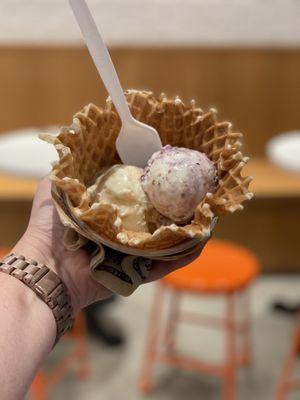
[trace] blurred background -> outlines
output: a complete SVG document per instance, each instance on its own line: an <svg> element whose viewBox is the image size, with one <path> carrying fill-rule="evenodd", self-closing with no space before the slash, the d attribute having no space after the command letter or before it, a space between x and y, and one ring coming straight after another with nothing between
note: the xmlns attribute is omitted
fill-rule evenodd
<svg viewBox="0 0 300 400"><path fill-rule="evenodd" d="M300 205L300 132L300 2L294 0L88 0L89 4L107 44L124 88L147 89L157 94L164 92L169 96L179 95L184 102L193 99L204 110L214 107L219 111L219 119L232 121L235 130L244 133L245 141L244 152L251 157L246 173L254 176L252 187L256 197L247 204L243 212L225 217L217 226L214 236L247 248L259 261L262 273L253 286L252 294L253 324L253 366L239 371L236 389L240 399L274 399L286 358L292 345L292 334L300 301L300 262L299 239ZM16 242L26 226L36 185L36 178L49 170L47 148L46 144L36 147L34 135L71 123L72 115L89 103L103 105L107 94L86 49L67 1L55 0L0 0L0 216L3 228L0 233L0 246L8 248ZM74 399L141 399L137 385L146 339L147 326L155 284L140 288L130 299L122 299L92 311L94 322L90 322L90 333L101 322L111 331L88 337L91 373L87 380L81 380L71 371L50 390L47 398L59 400L68 397ZM155 386L150 399L220 399L222 390L220 379L196 372L184 372L158 364L155 370ZM183 351L209 359L217 360L223 353L222 335L189 327L180 329L178 344ZM195 298L187 294L184 302L188 309L220 312L220 298ZM45 367L60 363L66 347L62 342ZM47 153L47 164L43 163L43 152ZM300 398L299 390L289 398Z"/></svg>

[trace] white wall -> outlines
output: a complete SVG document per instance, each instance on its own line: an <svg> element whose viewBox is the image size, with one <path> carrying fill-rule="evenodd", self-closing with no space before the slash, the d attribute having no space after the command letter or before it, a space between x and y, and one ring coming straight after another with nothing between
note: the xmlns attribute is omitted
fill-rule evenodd
<svg viewBox="0 0 300 400"><path fill-rule="evenodd" d="M300 47L300 0L88 0L108 44L163 44L174 45L178 44L218 46L223 45L251 46ZM79 44L81 39L79 32L66 0L0 0L0 43L36 43Z"/></svg>

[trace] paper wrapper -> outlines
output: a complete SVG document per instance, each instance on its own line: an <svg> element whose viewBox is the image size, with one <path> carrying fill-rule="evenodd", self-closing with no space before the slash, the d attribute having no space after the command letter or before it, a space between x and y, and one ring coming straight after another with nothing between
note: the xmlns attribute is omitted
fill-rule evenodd
<svg viewBox="0 0 300 400"><path fill-rule="evenodd" d="M96 244L97 250L91 261L91 273L93 278L114 292L126 296L132 293L149 274L150 263L145 259L174 260L201 249L207 241L217 218L222 215L242 209L242 202L253 197L248 188L252 177L242 177L241 172L248 159L240 151L242 134L232 131L230 122L217 122L216 110L210 110L205 113L192 102L190 106L186 106L180 99L169 99L162 95L158 99L150 93L131 90L126 93L128 104L135 118L156 128L162 140L163 145L169 144L174 146L191 148L205 153L213 162L217 170L219 183L215 194L208 193L201 203L196 207L194 220L186 226L169 225L158 228L152 233L127 231L120 223L115 223L119 218L118 211L111 205L105 205L95 202L96 197L90 190L101 169L120 163L115 147L115 142L121 127L121 123L110 98L103 109L90 104L75 116L71 126L62 128L58 136L45 135L41 137L54 145L59 155L59 161L54 164L51 176L53 183L53 197L61 219L66 228L65 245L71 250L75 250L90 241Z"/></svg>

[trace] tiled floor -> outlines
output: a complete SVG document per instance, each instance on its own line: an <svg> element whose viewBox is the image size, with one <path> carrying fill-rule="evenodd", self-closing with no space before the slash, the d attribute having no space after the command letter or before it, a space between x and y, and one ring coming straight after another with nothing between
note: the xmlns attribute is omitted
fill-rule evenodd
<svg viewBox="0 0 300 400"><path fill-rule="evenodd" d="M78 381L75 375L69 374L66 378L52 393L49 400L136 400L144 398L137 391L137 382L143 349L150 305L152 301L154 285L152 284L139 289L137 293L128 299L122 299L108 308L108 312L121 323L126 331L128 341L127 346L122 349L111 350L103 347L94 340L90 341L90 353L93 369L91 378L85 382ZM240 372L238 382L239 399L246 400L264 400L273 399L276 383L289 342L293 322L292 318L272 312L270 306L275 297L281 297L292 300L300 300L300 277L268 276L260 279L255 285L252 298L254 321L254 361L253 366ZM220 381L216 378L173 370L163 367L158 367L155 374L156 390L147 398L155 400L215 400L220 399ZM213 331L201 329L181 327L179 331L178 347L187 353L199 354L206 359L216 360L222 357L222 345L221 336ZM221 311L221 301L209 301L205 299L187 298L183 305L186 308L217 313ZM52 361L59 358L61 350L58 348L52 356ZM290 396L291 400L300 398L300 393Z"/></svg>

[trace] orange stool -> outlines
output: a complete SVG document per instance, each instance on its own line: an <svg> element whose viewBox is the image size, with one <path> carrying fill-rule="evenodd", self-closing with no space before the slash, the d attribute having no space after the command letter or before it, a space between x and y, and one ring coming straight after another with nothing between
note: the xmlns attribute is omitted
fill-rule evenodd
<svg viewBox="0 0 300 400"><path fill-rule="evenodd" d="M10 253L10 250L9 249L4 247L0 247L0 259L4 258L4 257Z"/></svg>
<svg viewBox="0 0 300 400"><path fill-rule="evenodd" d="M297 317L297 320L293 335L292 341L287 358L286 359L279 381L276 397L277 400L286 400L290 392L294 390L300 390L300 379L293 378L293 374L296 366L297 360L299 359L300 351L300 312Z"/></svg>
<svg viewBox="0 0 300 400"><path fill-rule="evenodd" d="M251 357L251 332L250 305L247 290L259 271L259 263L256 257L249 250L229 242L217 240L211 240L208 244L199 258L186 267L176 271L163 279L157 286L151 312L145 356L139 386L140 390L144 393L149 393L152 389L152 375L155 362L160 362L185 369L198 371L222 377L224 381L223 399L233 400L235 396L235 375L238 367L250 363ZM200 323L213 327L224 329L226 340L226 359L223 365L212 365L196 360L177 355L175 351L175 330L179 321L184 321L192 323ZM210 316L200 316L195 314L179 311L179 303L184 293L203 294L215 296L220 295L224 296L226 303L226 316L222 319ZM166 292L171 292L171 305L166 328L163 335L164 339L165 351L159 351L159 338L164 296ZM244 321L237 321L236 314L236 295L243 292L247 293L245 308ZM243 334L244 338L242 352L238 355L236 342L238 334Z"/></svg>

